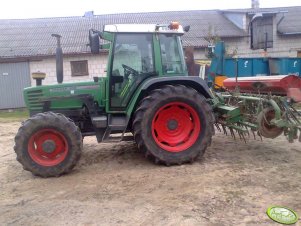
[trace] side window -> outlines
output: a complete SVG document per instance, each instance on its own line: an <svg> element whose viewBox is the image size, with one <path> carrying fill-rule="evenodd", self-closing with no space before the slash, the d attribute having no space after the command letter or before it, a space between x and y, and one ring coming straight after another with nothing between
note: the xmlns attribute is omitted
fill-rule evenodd
<svg viewBox="0 0 301 226"><path fill-rule="evenodd" d="M273 17L271 16L265 16L255 19L251 24L251 49L255 50L258 49L272 48L273 46Z"/></svg>
<svg viewBox="0 0 301 226"><path fill-rule="evenodd" d="M71 74L72 78L74 76L85 76L89 75L88 66L88 62L87 60L84 60L80 61L72 61L70 62L71 66Z"/></svg>
<svg viewBox="0 0 301 226"><path fill-rule="evenodd" d="M168 74L178 74L183 73L184 69L184 65L181 59L180 50L179 40L177 36L175 35L170 35L160 34L160 44L162 61L163 73Z"/></svg>

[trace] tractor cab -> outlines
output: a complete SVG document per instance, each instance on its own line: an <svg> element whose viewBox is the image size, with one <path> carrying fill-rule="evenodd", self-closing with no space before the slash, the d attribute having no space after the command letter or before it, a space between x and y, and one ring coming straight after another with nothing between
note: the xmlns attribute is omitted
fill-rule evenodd
<svg viewBox="0 0 301 226"><path fill-rule="evenodd" d="M92 53L99 53L100 48L109 48L109 60L107 66L108 89L107 89L110 102L109 105L109 110L121 110L126 108L134 93L142 82L150 78L170 76L186 76L187 72L180 37L184 32L182 26L177 23L172 23L168 25L150 24L122 24L108 25L104 26L103 32L90 30L89 34L90 45ZM104 44L104 42L110 42Z"/></svg>

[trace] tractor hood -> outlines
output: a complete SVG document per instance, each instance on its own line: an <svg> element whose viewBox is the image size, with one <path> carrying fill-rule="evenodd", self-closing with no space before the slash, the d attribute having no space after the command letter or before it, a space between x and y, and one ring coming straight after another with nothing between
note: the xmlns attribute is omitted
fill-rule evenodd
<svg viewBox="0 0 301 226"><path fill-rule="evenodd" d="M34 87L24 88L24 98L26 105L30 112L33 111L42 111L45 101L51 100L50 110L62 109L66 109L82 108L82 103L76 96L85 94L93 96L100 106L102 103L102 96L104 96L104 83L105 78L99 78L98 82L89 82L67 83L51 85L46 85Z"/></svg>

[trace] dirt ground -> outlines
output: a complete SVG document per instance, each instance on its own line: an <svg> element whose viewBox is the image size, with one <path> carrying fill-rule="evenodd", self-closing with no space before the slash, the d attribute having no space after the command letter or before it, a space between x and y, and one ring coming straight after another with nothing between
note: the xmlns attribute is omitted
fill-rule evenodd
<svg viewBox="0 0 301 226"><path fill-rule="evenodd" d="M20 124L19 122L1 123L0 124L0 225L219 225L280 225L271 221L264 212L271 205L284 205L293 209L301 215L301 152L300 143L289 144L284 137L274 140L255 141L251 139L245 144L219 133L215 135L212 145L207 151L203 158L199 159L193 164L179 166L167 167L154 164L145 159L132 142L126 142L114 144L98 144L94 137L84 138L84 150L81 160L72 173L58 178L43 179L23 170L21 165L15 159L15 154L13 150L14 136Z"/></svg>

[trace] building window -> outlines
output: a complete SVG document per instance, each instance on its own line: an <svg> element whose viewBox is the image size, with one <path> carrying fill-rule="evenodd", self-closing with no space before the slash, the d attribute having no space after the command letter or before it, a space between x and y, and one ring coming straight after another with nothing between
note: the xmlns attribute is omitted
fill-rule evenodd
<svg viewBox="0 0 301 226"><path fill-rule="evenodd" d="M263 49L272 48L273 46L273 16L268 15L270 16L264 16L257 18L253 21L251 23L251 49L255 50L258 49Z"/></svg>
<svg viewBox="0 0 301 226"><path fill-rule="evenodd" d="M85 76L89 75L88 66L88 62L87 60L84 60L80 61L73 61L69 62L71 63L71 76Z"/></svg>

